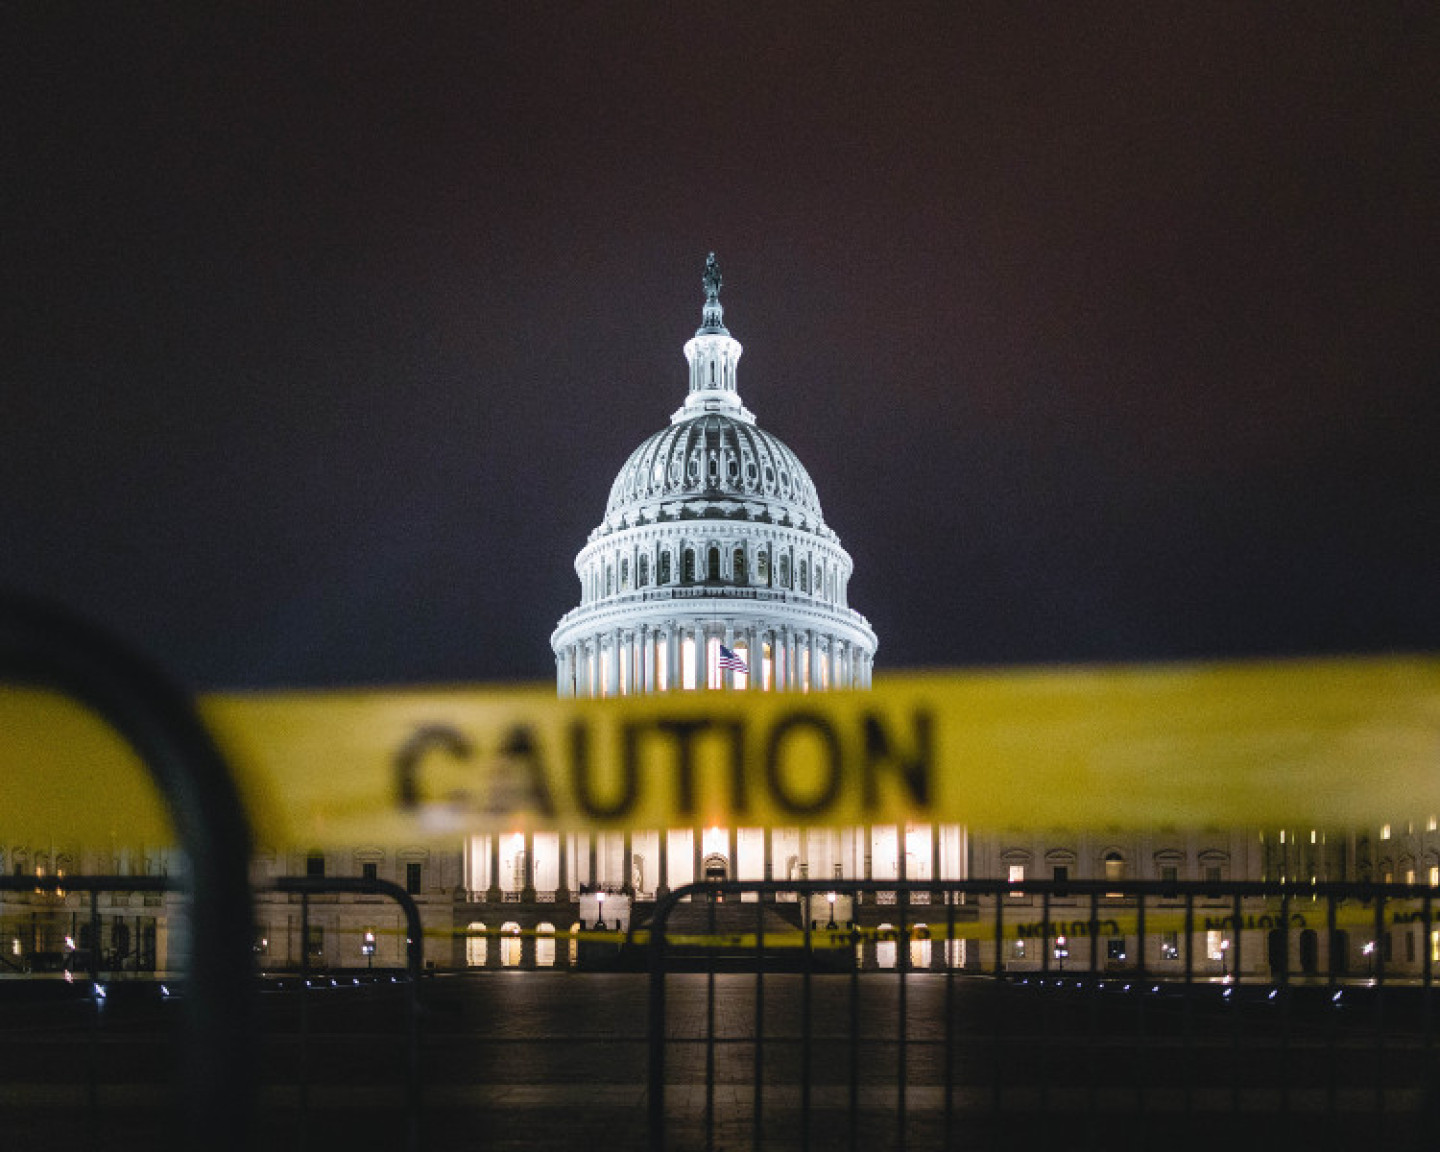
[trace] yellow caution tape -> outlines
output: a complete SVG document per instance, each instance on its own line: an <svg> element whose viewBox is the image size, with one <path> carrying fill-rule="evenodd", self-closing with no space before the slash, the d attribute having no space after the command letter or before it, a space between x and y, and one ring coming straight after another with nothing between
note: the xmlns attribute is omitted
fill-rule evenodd
<svg viewBox="0 0 1440 1152"><path fill-rule="evenodd" d="M1440 811L1440 659L1358 658L1308 661L1029 670L891 677L871 691L797 694L694 692L613 700L557 700L552 689L470 689L222 694L202 698L201 711L234 768L260 841L277 846L435 841L486 830L848 825L903 820L953 822L984 828L1243 826L1290 824L1353 827ZM7 688L0 695L0 760L5 826L13 834L89 841L106 834L155 839L169 832L162 812L133 756L74 705L42 693Z"/></svg>

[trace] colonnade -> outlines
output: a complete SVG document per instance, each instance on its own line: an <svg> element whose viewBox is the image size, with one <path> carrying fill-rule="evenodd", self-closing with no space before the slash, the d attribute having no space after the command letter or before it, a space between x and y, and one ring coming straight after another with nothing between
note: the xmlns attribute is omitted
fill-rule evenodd
<svg viewBox="0 0 1440 1152"><path fill-rule="evenodd" d="M465 884L473 899L534 901L538 898L566 899L579 890L605 890L648 900L681 885L705 879L750 880L858 879L863 880L946 880L967 878L969 849L966 829L962 825L893 824L821 828L692 828L564 834L542 831L472 837L467 846Z"/></svg>
<svg viewBox="0 0 1440 1152"><path fill-rule="evenodd" d="M681 690L741 689L756 691L806 691L839 688L869 688L872 682L873 652L835 633L813 629L728 622L672 620L600 631L567 644L556 657L557 689L561 696L602 697ZM720 644L744 656L751 673L726 673L718 667Z"/></svg>

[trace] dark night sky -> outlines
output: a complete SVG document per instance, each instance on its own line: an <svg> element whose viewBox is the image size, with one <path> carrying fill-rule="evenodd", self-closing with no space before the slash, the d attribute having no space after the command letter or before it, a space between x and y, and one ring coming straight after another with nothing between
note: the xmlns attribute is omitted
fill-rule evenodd
<svg viewBox="0 0 1440 1152"><path fill-rule="evenodd" d="M626 455L676 409L686 385L681 346L698 325L704 254L719 253L729 329L746 347L740 391L763 425L797 450L856 566L850 597L880 634L880 668L1440 648L1440 275L1440 43L1431 3L963 8L765 6L762 20L721 5L465 5L416 15L409 5L75 8L46 3L0 7L4 323L0 383L0 586L42 593L103 620L197 687L549 679L548 632L580 592L571 566Z"/></svg>

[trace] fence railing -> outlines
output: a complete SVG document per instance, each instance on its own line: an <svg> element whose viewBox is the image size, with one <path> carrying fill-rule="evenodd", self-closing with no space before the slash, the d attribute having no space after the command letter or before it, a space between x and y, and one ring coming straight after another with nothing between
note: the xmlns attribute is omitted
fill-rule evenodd
<svg viewBox="0 0 1440 1152"><path fill-rule="evenodd" d="M1435 1049L1434 970L1440 945L1433 916L1434 890L1423 886L1241 882L1005 881L911 882L826 880L700 884L677 889L657 904L649 932L649 1146L953 1147L963 1129L967 1147L1002 1147L1022 1118L1047 1118L1079 1146L1100 1147L1117 1118L1128 1132L1221 1119L1292 1142L1304 1130L1330 1146L1345 1133L1374 1140L1382 1133L1408 1147L1433 1120L1440 1098ZM882 926L828 921L831 896L895 891ZM667 1006L694 979L703 980L703 1012L688 1011L683 1032L672 1023ZM777 926L768 896L795 891L803 913L798 924ZM877 971L866 971L866 950L882 948Z"/></svg>

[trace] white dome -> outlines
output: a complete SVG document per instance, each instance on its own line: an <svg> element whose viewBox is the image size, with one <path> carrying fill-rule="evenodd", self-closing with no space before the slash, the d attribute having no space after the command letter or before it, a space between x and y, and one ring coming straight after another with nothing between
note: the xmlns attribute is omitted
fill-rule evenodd
<svg viewBox="0 0 1440 1152"><path fill-rule="evenodd" d="M734 678L745 676L748 689L795 690L868 686L876 639L865 618L848 607L848 583L854 564L826 524L811 476L790 448L757 426L736 389L736 367L743 349L724 327L718 297L720 278L712 256L707 266L703 324L684 349L689 366L689 393L668 427L646 438L629 456L613 482L603 520L574 560L582 591L580 604L561 619L551 639L557 662L557 686L562 695L606 695L740 686Z"/></svg>
<svg viewBox="0 0 1440 1152"><path fill-rule="evenodd" d="M632 506L658 500L710 500L771 501L793 505L821 518L821 509L812 480L794 452L773 435L733 416L710 412L678 422L648 438L634 450L612 485L606 512L606 520Z"/></svg>

